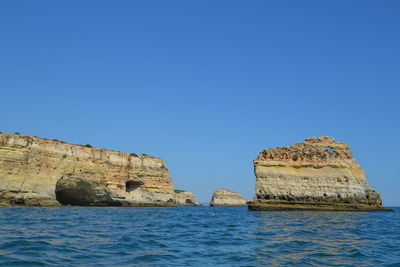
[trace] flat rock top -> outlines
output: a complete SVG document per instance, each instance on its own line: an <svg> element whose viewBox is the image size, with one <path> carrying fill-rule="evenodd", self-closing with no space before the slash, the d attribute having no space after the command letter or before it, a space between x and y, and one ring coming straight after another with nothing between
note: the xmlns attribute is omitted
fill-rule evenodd
<svg viewBox="0 0 400 267"><path fill-rule="evenodd" d="M240 194L236 192L231 191L226 189L219 189L215 191L213 195L216 196L238 196L242 198Z"/></svg>
<svg viewBox="0 0 400 267"><path fill-rule="evenodd" d="M22 149L44 151L47 153L52 153L76 157L80 157L82 160L89 161L109 161L112 163L118 163L126 165L141 165L151 167L166 167L164 162L158 158L144 154L140 155L133 153L127 153L100 148L93 147L90 145L82 145L72 144L55 139L51 140L34 136L30 136L19 134L12 134L0 133L0 147L10 147L14 149Z"/></svg>
<svg viewBox="0 0 400 267"><path fill-rule="evenodd" d="M295 144L287 147L278 147L261 151L255 161L262 162L274 161L304 163L344 163L358 167L358 165L354 159L348 145L341 142L337 142L332 138L325 136L320 137L314 137L306 138L304 142Z"/></svg>

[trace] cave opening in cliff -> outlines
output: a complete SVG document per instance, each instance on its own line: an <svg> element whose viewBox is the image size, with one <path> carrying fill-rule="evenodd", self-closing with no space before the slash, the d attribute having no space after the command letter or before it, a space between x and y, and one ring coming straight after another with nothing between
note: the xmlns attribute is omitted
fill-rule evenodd
<svg viewBox="0 0 400 267"><path fill-rule="evenodd" d="M144 184L143 182L139 181L127 181L125 184L126 193L127 192L131 192L137 189Z"/></svg>

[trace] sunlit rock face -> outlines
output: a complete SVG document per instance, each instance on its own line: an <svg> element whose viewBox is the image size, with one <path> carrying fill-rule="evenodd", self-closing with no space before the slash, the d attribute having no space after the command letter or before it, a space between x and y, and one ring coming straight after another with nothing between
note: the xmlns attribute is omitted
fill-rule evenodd
<svg viewBox="0 0 400 267"><path fill-rule="evenodd" d="M175 190L175 200L177 205L182 206L198 206L200 205L197 201L194 193L181 190Z"/></svg>
<svg viewBox="0 0 400 267"><path fill-rule="evenodd" d="M49 140L35 137L13 134L0 134L0 205L58 205L62 204L69 205L102 205L125 206L164 206L175 205L175 194L169 172L162 160L151 156L130 154L69 144L55 140Z"/></svg>
<svg viewBox="0 0 400 267"><path fill-rule="evenodd" d="M248 204L249 209L255 210L296 209L351 210L384 210L379 194L369 186L363 170L358 163L354 160L347 144L338 142L331 138L325 136L308 138L304 142L286 147L263 150L254 161L254 167L256 179L256 196Z"/></svg>
<svg viewBox="0 0 400 267"><path fill-rule="evenodd" d="M210 206L246 206L246 200L238 193L225 189L219 189L214 192L210 204Z"/></svg>

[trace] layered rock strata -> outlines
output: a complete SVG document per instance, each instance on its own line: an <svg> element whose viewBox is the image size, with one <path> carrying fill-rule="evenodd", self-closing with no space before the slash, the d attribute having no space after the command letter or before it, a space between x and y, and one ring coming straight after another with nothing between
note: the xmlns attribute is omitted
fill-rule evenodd
<svg viewBox="0 0 400 267"><path fill-rule="evenodd" d="M175 200L177 205L182 206L198 206L200 205L197 201L194 193L181 190L174 190L175 194Z"/></svg>
<svg viewBox="0 0 400 267"><path fill-rule="evenodd" d="M76 145L69 144L55 140L49 140L28 136L12 134L0 134L0 205L32 205L43 206L64 204L69 205L104 205L127 206L172 206L176 205L174 188L169 172L162 160L151 156L130 154Z"/></svg>
<svg viewBox="0 0 400 267"><path fill-rule="evenodd" d="M246 206L246 199L244 198L238 193L225 189L219 189L214 192L210 204L210 206Z"/></svg>
<svg viewBox="0 0 400 267"><path fill-rule="evenodd" d="M270 149L262 151L254 162L254 167L256 179L256 196L248 204L249 209L255 210L315 209L328 210L353 210L376 211L384 210L380 196L377 192L370 187L365 177L364 171L354 159L348 145L325 136L308 138L304 142L287 147Z"/></svg>

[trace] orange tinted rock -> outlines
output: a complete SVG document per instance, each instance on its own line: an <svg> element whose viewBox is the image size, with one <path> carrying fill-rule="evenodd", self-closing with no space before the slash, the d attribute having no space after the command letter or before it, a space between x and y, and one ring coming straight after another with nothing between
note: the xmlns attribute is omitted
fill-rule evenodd
<svg viewBox="0 0 400 267"><path fill-rule="evenodd" d="M93 205L136 205L143 202L147 205L165 203L169 205L175 202L175 194L169 172L162 160L157 158L143 155L138 156L114 151L70 144L63 142L22 135L8 134L0 134L0 198L2 205L13 204L30 205L30 203L49 205L59 205L58 198L64 204Z"/></svg>
<svg viewBox="0 0 400 267"><path fill-rule="evenodd" d="M382 202L378 193L370 187L365 177L364 171L354 159L347 144L336 141L328 136L307 138L305 142L286 147L263 150L254 161L254 167L256 178L256 196L248 204L249 208L257 210L284 209L312 209L357 210L383 210Z"/></svg>

